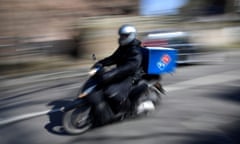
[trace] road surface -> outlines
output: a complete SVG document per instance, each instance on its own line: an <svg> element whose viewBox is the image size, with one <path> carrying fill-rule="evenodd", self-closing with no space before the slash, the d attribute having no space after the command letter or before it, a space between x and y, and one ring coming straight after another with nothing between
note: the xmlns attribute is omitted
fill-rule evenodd
<svg viewBox="0 0 240 144"><path fill-rule="evenodd" d="M45 143L58 144L117 144L193 144L236 144L240 143L240 66L240 56L239 52L227 52L220 56L221 58L216 61L204 64L179 66L175 73L164 75L162 81L167 92L163 97L162 103L159 110L141 119L125 121L95 129L81 135L69 135L62 131L61 122L62 113L57 111L59 107L67 103L77 95L78 91L87 76L79 75L80 71L84 74L83 70L76 71L64 73L54 73L54 77L50 74L42 76L31 76L15 80L14 79L6 81L0 86L1 90L0 105L0 144L41 144ZM31 80L27 83L30 78Z"/></svg>

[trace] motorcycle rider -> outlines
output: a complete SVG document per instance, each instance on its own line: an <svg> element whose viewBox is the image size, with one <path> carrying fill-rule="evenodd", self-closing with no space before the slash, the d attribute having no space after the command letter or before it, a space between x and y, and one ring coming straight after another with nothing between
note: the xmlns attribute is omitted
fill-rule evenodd
<svg viewBox="0 0 240 144"><path fill-rule="evenodd" d="M103 87L97 90L89 96L87 98L90 103L94 106L94 111L97 116L102 124L107 122L111 120L114 112L110 109L109 105L104 101L102 95L106 98L111 100L114 104L114 108L116 108L116 111L126 111L130 109L131 105L130 101L128 98L129 93L134 80L138 77L141 69L142 57L141 48L140 50L141 43L136 37L137 33L136 28L131 25L122 25L118 31L119 37L118 41L119 45L118 49L111 55L101 60L94 64L93 68L109 66L115 65L116 67L109 71L105 72L99 76L100 82Z"/></svg>

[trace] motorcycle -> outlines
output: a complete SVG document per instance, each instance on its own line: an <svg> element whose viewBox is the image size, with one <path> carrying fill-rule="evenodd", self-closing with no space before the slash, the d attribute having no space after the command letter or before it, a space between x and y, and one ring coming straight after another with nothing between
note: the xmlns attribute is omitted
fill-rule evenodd
<svg viewBox="0 0 240 144"><path fill-rule="evenodd" d="M89 74L90 75L88 79L85 83L77 98L73 100L70 104L61 108L61 111L64 112L62 124L65 131L70 134L80 134L85 132L93 128L98 126L97 122L98 123L96 115L94 115L92 106L88 102L86 98L89 95L98 87L98 82L96 79L97 75L102 73L106 69L100 68L95 68L90 71ZM161 100L161 96L164 92L159 81L159 76L151 76L143 73L141 77L138 81L134 83L129 96L133 108L125 113L118 116L118 112L114 113L114 122L138 117L143 116L155 110L160 104ZM107 100L106 101L114 112L114 106L115 105L111 105L111 101Z"/></svg>

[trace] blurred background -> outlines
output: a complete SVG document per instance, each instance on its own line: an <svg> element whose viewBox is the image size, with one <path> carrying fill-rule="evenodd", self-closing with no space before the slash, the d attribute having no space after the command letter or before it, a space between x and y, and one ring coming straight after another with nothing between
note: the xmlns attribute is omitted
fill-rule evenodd
<svg viewBox="0 0 240 144"><path fill-rule="evenodd" d="M39 1L29 0L0 0L0 7L0 75L18 75L18 74L63 67L76 66L87 64L91 61L91 54L96 54L98 59L102 58L112 53L117 47L117 31L120 26L127 23L135 25L139 33L138 38L151 45L178 48L184 47L188 49L190 44L191 48L199 49L194 53L199 53L200 48L217 51L240 47L240 0L170 0L166 1L150 0L111 0L111 4L108 0L70 0L66 1L62 0L43 0ZM152 39L149 34L155 34L168 33L163 36L158 35ZM187 35L187 41L179 38ZM186 53L194 52L191 50Z"/></svg>
<svg viewBox="0 0 240 144"><path fill-rule="evenodd" d="M100 0L0 0L0 144L8 144L15 143L20 144L33 143L37 144L48 143L94 143L101 144L114 143L129 144L164 143L171 144L175 143L194 144L240 144L240 110L239 106L240 98L240 67L239 63L240 57L240 0ZM69 103L78 93L87 77L87 73L93 62L92 57L93 53L99 59L110 55L118 46L118 28L123 24L132 24L138 29L138 37L144 46L170 47L178 50L178 63L183 65L178 65L175 73L163 75L162 83L166 91L159 111L147 118L117 124L91 131L85 135L71 136L62 133L62 113L56 110ZM191 64L196 62L201 64Z"/></svg>

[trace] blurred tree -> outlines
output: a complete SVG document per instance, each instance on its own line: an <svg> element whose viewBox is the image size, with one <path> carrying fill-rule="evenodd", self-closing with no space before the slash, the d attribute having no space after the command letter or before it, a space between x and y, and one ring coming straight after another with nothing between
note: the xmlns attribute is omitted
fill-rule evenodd
<svg viewBox="0 0 240 144"><path fill-rule="evenodd" d="M214 15L221 14L230 13L235 11L235 5L234 7L235 0L189 0L187 4L180 9L182 15L190 17L198 16L209 15Z"/></svg>

